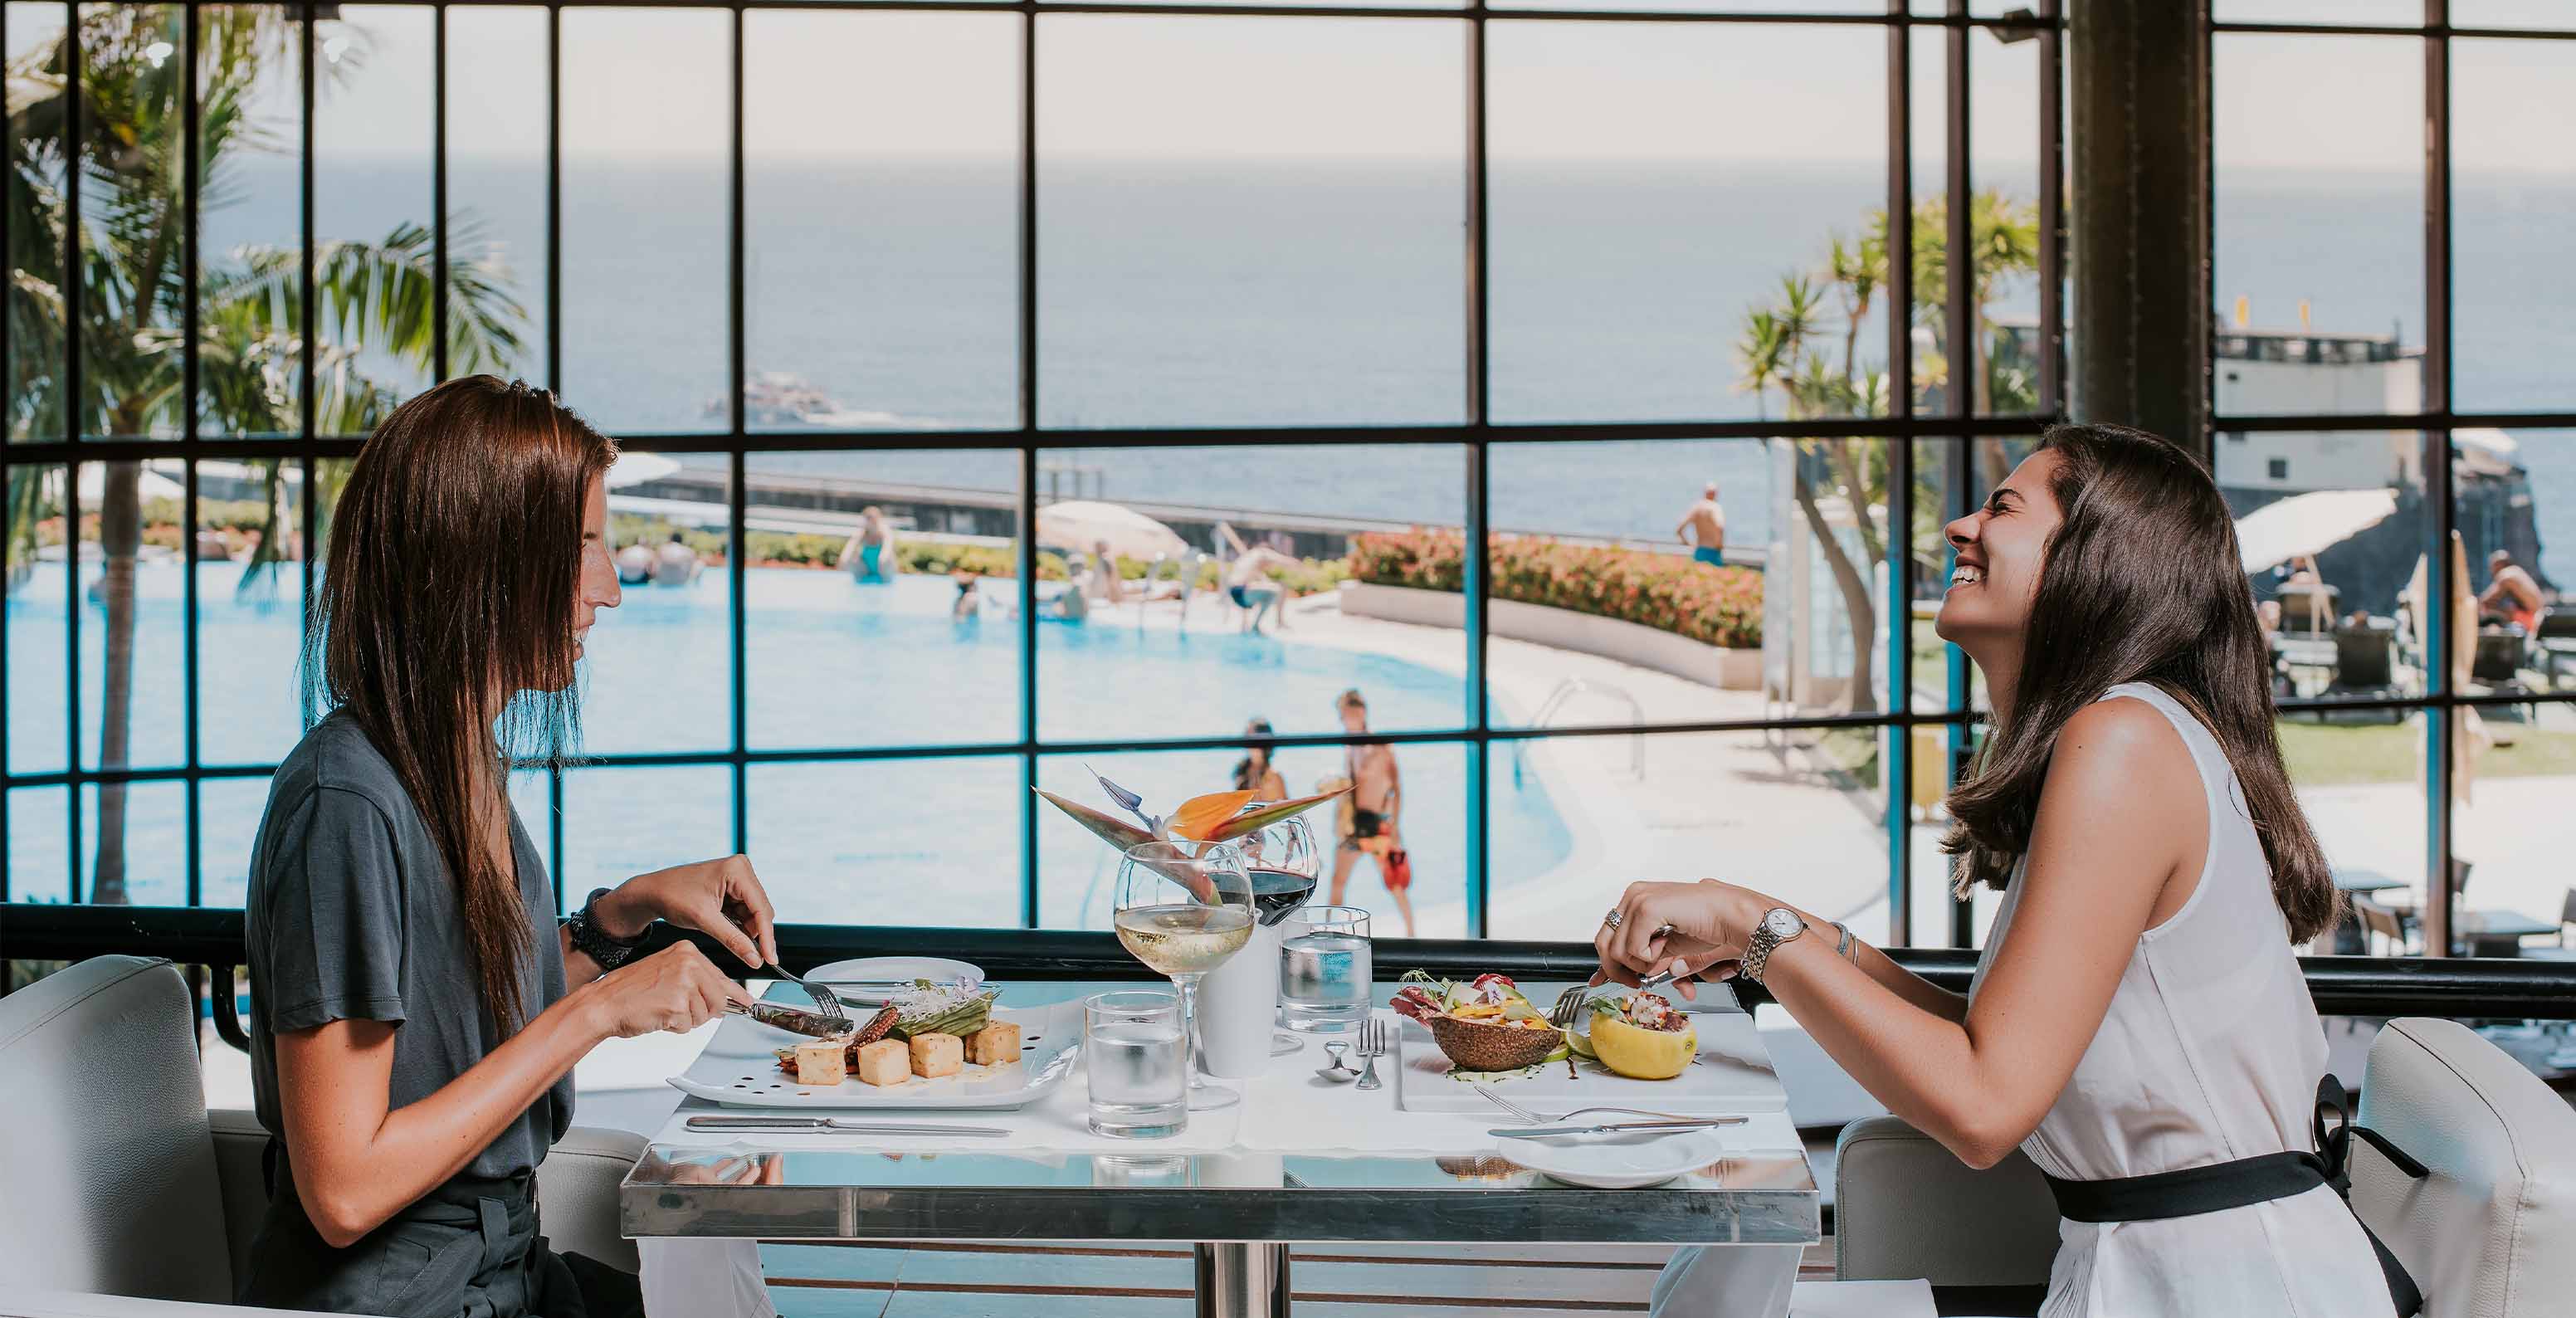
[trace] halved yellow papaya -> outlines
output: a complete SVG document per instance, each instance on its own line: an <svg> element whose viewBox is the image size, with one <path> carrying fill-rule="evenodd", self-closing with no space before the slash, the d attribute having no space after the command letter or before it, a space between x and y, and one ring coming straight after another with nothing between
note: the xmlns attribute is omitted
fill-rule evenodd
<svg viewBox="0 0 2576 1318"><path fill-rule="evenodd" d="M1696 1033L1690 1027L1678 1032L1650 1030L1631 1025L1605 1014L1594 1016L1590 1033L1591 1049L1602 1064L1615 1073L1633 1078L1661 1080L1679 1076L1696 1054Z"/></svg>

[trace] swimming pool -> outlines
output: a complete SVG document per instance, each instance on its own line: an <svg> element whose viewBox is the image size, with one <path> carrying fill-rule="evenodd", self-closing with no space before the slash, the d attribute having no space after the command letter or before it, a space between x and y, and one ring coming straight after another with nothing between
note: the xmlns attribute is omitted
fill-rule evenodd
<svg viewBox="0 0 2576 1318"><path fill-rule="evenodd" d="M755 751L1007 742L1018 738L1018 626L995 610L965 624L950 620L953 586L933 576L862 588L838 572L754 568L745 575L746 736ZM1013 926L1021 921L1019 767L1015 756L753 764L747 781L749 853L800 920ZM1420 663L1272 637L1182 632L1162 614L1143 628L1104 621L1039 627L1038 724L1050 742L1231 735L1257 714L1286 734L1338 731L1332 701L1346 687L1364 690L1378 730L1454 728L1468 719L1463 679ZM718 570L685 587L631 587L591 634L585 680L586 748L596 754L721 752L730 746L730 581ZM241 564L198 564L201 763L270 764L291 749L300 728L296 681L301 582L294 564L243 583ZM729 769L705 765L575 769L562 787L563 885L570 892L732 846ZM46 564L6 600L8 763L12 773L60 771L66 754L64 583L59 564ZM1421 933L1465 932L1467 745L1443 743L1399 749ZM182 568L148 562L139 568L132 756L136 766L176 765L185 758ZM1098 798L1083 761L1158 802L1225 787L1238 751L1217 750L1042 756L1039 784L1082 800ZM1104 846L1045 807L1039 819L1039 921L1051 927L1107 927L1099 899L1115 869ZM129 789L128 841L134 901L184 903L185 787L159 782ZM204 781L200 835L205 903L238 903L266 779ZM1540 784L1492 774L1487 844L1523 874L1545 870L1570 852L1571 834ZM40 901L64 892L63 788L15 791L8 845L12 897ZM104 609L83 603L81 755L95 759ZM1283 751L1278 765L1295 791L1341 770L1337 748ZM550 792L542 776L521 776L513 791L532 830L544 836ZM1348 895L1398 931L1373 871L1361 863ZM95 855L95 808L84 808L83 856Z"/></svg>

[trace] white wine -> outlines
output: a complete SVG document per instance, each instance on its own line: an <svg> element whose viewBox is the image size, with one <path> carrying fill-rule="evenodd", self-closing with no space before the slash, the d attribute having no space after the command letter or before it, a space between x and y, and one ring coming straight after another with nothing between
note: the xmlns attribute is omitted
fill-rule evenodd
<svg viewBox="0 0 2576 1318"><path fill-rule="evenodd" d="M1119 939L1131 954L1155 971L1168 976L1204 973L1218 966L1248 942L1252 928L1251 913L1244 907L1177 903L1135 907L1117 912L1114 922Z"/></svg>

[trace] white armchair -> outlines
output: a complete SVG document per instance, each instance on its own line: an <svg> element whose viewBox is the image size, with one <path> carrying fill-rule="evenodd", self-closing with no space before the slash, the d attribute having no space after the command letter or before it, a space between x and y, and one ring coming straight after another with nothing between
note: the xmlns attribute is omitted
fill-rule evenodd
<svg viewBox="0 0 2576 1318"><path fill-rule="evenodd" d="M266 1134L249 1112L206 1111L188 995L176 967L157 959L109 955L80 963L0 1000L0 1316L254 1312L226 1307L268 1199L261 1163ZM635 1246L620 1236L616 1189L645 1144L636 1134L575 1127L557 1144L537 1175L545 1232L553 1246L634 1270ZM111 1297L178 1303L123 1303Z"/></svg>

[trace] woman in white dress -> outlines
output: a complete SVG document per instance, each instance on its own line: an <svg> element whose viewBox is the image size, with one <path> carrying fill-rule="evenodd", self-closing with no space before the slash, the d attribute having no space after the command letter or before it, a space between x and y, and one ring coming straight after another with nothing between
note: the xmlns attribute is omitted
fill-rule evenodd
<svg viewBox="0 0 2576 1318"><path fill-rule="evenodd" d="M1949 800L1959 896L1981 882L2004 892L1967 997L1932 986L1828 921L1723 881L1632 884L1597 933L1604 976L1628 983L1669 965L1756 979L1874 1098L1978 1168L2021 1148L2050 1176L2065 1217L2043 1312L2047 1317L2385 1315L2405 1304L2359 1224L2307 1155L2327 1047L2292 949L2328 928L2338 905L2325 860L2291 790L2274 731L2268 657L2224 499L2193 457L2153 435L2109 426L2059 426L1980 509L1945 528L1958 562L1936 624L1984 673L1994 718L1982 759ZM2128 1179L2231 1165L2183 1179Z"/></svg>

